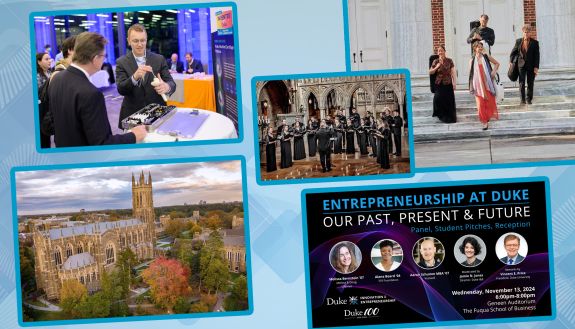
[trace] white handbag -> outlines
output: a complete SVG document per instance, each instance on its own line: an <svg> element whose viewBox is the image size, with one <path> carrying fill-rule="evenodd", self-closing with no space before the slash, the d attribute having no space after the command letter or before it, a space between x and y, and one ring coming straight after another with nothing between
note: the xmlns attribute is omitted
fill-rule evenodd
<svg viewBox="0 0 575 329"><path fill-rule="evenodd" d="M496 96L496 102L497 104L501 104L503 101L505 97L504 96L504 87L502 83L499 78L499 77L498 73L495 80L493 81L495 86Z"/></svg>

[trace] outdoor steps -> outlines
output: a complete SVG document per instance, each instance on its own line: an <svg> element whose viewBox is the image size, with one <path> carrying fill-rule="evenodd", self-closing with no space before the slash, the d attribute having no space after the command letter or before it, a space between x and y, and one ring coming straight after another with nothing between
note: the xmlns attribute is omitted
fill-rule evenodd
<svg viewBox="0 0 575 329"><path fill-rule="evenodd" d="M493 120L489 125L489 130L484 131L478 117L474 98L466 91L456 91L457 123L451 124L442 123L436 118L432 117L433 107L433 94L420 94L413 97L412 107L414 140L416 143L435 142L447 140L457 140L496 137L514 137L567 134L575 134L575 82L570 80L558 82L546 82L544 88L536 89L533 105L520 105L518 90L510 91L506 90L506 97L502 104L498 104L499 120Z"/></svg>

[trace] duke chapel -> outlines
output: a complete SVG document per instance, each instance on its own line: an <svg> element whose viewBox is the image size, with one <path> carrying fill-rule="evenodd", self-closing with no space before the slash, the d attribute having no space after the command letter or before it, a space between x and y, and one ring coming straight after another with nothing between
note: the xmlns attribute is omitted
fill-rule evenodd
<svg viewBox="0 0 575 329"><path fill-rule="evenodd" d="M132 174L132 219L104 222L96 222L70 227L45 230L36 230L33 234L35 258L35 272L38 288L43 289L49 299L59 299L62 284L65 280L74 279L85 285L90 292L100 289L100 277L103 272L113 269L120 253L128 248L132 250L139 260L154 258L154 248L156 243L154 210L151 173L146 181L143 171L137 181Z"/></svg>

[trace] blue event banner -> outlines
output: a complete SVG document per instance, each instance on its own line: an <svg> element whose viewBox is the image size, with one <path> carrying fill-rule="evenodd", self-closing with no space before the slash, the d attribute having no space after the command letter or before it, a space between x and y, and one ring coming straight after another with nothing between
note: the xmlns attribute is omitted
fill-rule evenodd
<svg viewBox="0 0 575 329"><path fill-rule="evenodd" d="M550 226L547 181L540 179L488 182L475 185L418 185L414 188L385 189L309 190L302 193L308 306L308 320L312 328L393 324L423 325L468 323L551 319L554 314L554 297L552 276Z"/></svg>

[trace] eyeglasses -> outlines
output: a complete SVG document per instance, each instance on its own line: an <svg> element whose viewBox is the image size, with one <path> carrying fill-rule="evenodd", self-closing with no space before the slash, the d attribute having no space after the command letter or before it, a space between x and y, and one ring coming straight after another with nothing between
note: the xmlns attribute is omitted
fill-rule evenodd
<svg viewBox="0 0 575 329"><path fill-rule="evenodd" d="M146 44L147 40L148 39L132 39L131 42L135 44L141 43L142 44Z"/></svg>

